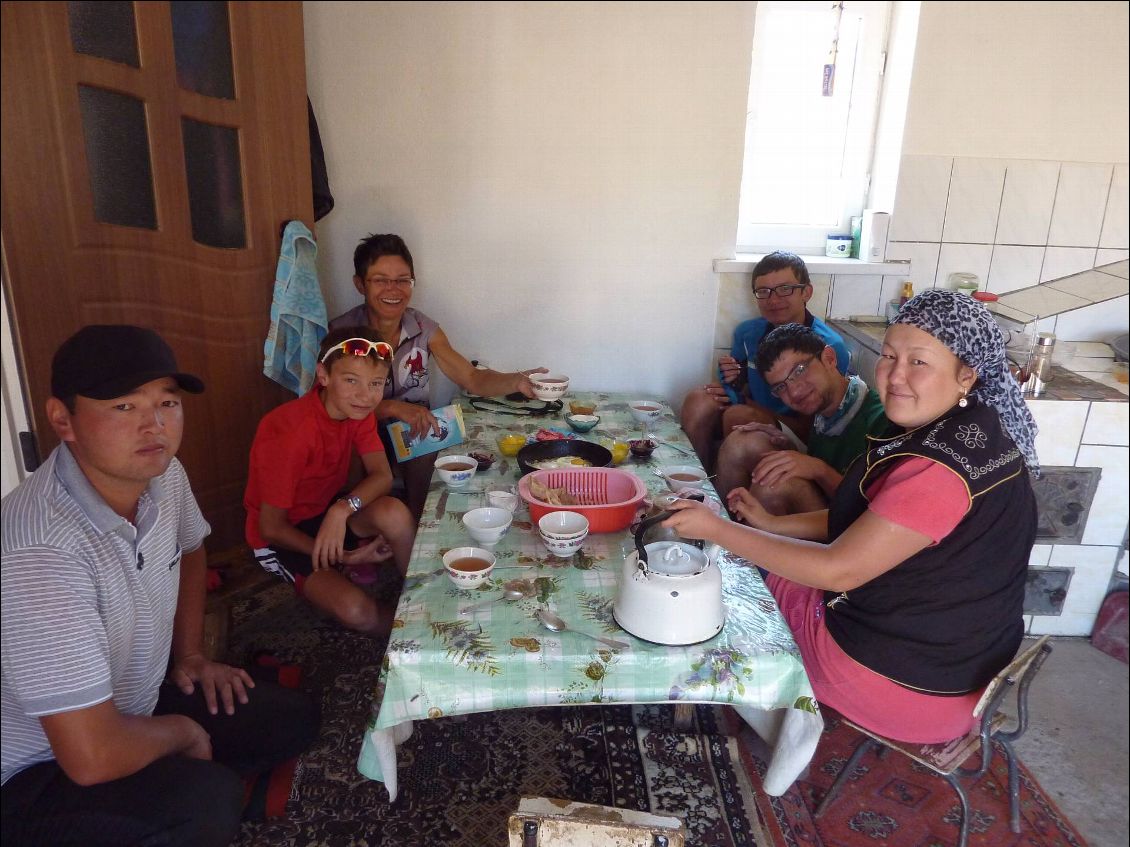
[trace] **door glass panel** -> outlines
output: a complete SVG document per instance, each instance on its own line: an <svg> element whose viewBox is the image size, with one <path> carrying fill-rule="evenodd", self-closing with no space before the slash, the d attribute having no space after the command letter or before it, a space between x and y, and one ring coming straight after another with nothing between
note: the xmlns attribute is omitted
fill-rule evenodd
<svg viewBox="0 0 1130 847"><path fill-rule="evenodd" d="M68 16L70 33L73 49L78 53L94 56L138 68L139 63L133 3L114 0L110 2L68 2Z"/></svg>
<svg viewBox="0 0 1130 847"><path fill-rule="evenodd" d="M178 0L170 4L178 84L185 89L215 98L234 99L234 88L228 6L226 2L193 2Z"/></svg>
<svg viewBox="0 0 1130 847"><path fill-rule="evenodd" d="M154 194L145 105L136 98L90 86L78 85L78 91L95 218L99 222L150 229L157 229Z"/></svg>
<svg viewBox="0 0 1130 847"><path fill-rule="evenodd" d="M238 130L231 128L205 123L182 117L182 125L191 220L194 241L214 247L229 248L241 248L246 246L246 239Z"/></svg>

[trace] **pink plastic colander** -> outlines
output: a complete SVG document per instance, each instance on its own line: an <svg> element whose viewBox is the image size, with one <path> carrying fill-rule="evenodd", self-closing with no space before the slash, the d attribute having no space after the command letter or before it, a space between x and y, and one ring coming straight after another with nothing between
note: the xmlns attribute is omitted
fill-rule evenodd
<svg viewBox="0 0 1130 847"><path fill-rule="evenodd" d="M571 469L550 469L534 471L520 479L518 487L519 494L528 505L532 522L536 524L544 515L557 511L572 511L580 513L588 519L590 533L613 532L627 529L646 496L647 490L642 481L629 472L612 468L575 468ZM552 505L536 498L530 493L530 483L533 479L550 488L563 488L577 501L577 505L565 506Z"/></svg>

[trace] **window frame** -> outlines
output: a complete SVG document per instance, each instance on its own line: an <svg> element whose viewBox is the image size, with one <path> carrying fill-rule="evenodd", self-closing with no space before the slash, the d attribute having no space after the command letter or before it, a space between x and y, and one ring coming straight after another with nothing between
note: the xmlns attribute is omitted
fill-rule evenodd
<svg viewBox="0 0 1130 847"><path fill-rule="evenodd" d="M755 21L745 135L736 238L736 252L762 253L785 248L802 255L824 255L827 235L850 233L851 217L861 215L868 202L875 154L886 58L891 30L893 3L880 0L844 0L844 13L860 14L864 21L864 34L859 47L854 72L848 81L838 74L834 82L838 87L849 83L848 129L845 143L844 170L848 173L838 220L824 224L788 224L755 222L746 205L753 190L751 168L747 167L751 156L750 144L760 104L755 102L761 75L769 70L764 62L759 62L759 50L767 28ZM835 4L803 2L799 0L762 0L757 5L757 16L817 6L829 13Z"/></svg>

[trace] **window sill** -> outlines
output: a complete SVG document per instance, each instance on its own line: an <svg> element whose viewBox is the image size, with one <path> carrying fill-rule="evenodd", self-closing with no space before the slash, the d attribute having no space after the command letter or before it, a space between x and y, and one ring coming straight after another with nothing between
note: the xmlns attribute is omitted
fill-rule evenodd
<svg viewBox="0 0 1130 847"><path fill-rule="evenodd" d="M844 275L880 275L898 277L908 277L910 273L910 262L873 262L856 259L801 255L811 274ZM751 273L758 261L766 254L758 253L736 253L733 258L713 260L713 269L715 273Z"/></svg>

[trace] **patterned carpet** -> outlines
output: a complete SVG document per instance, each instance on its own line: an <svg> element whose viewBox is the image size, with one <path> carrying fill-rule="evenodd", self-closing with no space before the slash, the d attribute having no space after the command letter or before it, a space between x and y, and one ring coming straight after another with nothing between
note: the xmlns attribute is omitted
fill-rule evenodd
<svg viewBox="0 0 1130 847"><path fill-rule="evenodd" d="M287 586L271 584L237 604L229 652L230 660L244 662L253 650L265 649L302 665L305 687L322 692L324 721L318 744L301 758L286 816L245 824L236 845L323 845L465 847L505 846L507 820L523 796L548 796L677 816L686 822L689 845L744 847L769 844L759 832L751 783L741 764L736 721L727 709L699 706L689 732L674 729L672 707L587 706L517 710L420 722L399 753L400 796L392 805L383 786L359 776L356 767L361 731L368 716L383 643L349 632L325 620L295 599Z"/></svg>
<svg viewBox="0 0 1130 847"><path fill-rule="evenodd" d="M882 761L870 752L863 758L854 775L819 820L811 814L845 764L862 736L825 708L826 729L806 776L796 782L782 798L771 798L757 791L758 815L772 845L815 847L951 847L958 842L960 804L951 786L940 777L902 755L890 754ZM975 785L964 784L972 810L968 847L1082 847L1087 843L1054 805L1029 772L1021 765L1020 787L1021 809L1021 834L1010 832L1006 763L1002 751L995 752L989 773ZM742 758L758 789L765 767L755 741L742 734Z"/></svg>

